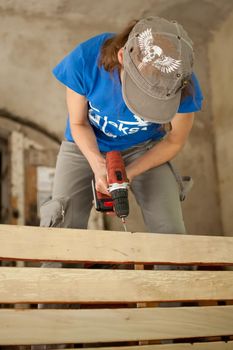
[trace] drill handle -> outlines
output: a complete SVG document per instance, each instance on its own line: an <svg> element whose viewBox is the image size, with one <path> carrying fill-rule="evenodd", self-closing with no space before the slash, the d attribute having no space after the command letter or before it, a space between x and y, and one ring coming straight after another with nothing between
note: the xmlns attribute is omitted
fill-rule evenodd
<svg viewBox="0 0 233 350"><path fill-rule="evenodd" d="M92 184L92 189L94 201L94 205L96 210L102 212L112 212L114 211L113 206L113 199L109 196L100 192L97 191L95 185L95 180L93 177Z"/></svg>

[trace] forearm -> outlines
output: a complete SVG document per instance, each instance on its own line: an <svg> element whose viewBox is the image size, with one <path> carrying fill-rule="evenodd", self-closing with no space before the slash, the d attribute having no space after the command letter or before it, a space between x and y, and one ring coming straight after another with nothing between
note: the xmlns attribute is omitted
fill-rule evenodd
<svg viewBox="0 0 233 350"><path fill-rule="evenodd" d="M71 133L75 142L78 146L88 161L93 171L96 172L101 164L105 164L105 161L100 152L97 144L96 137L87 117L88 113L88 103L86 97L78 94L71 89L67 88L66 93L67 104L69 113Z"/></svg>
<svg viewBox="0 0 233 350"><path fill-rule="evenodd" d="M87 124L72 124L71 127L72 135L74 139L75 142L78 146L89 163L94 173L97 172L101 164L105 166L105 160L103 156L101 154L99 150L95 134L90 124L86 123Z"/></svg>
<svg viewBox="0 0 233 350"><path fill-rule="evenodd" d="M169 161L173 159L182 149L186 142L192 127L194 119L194 113L179 114L177 113L172 121L172 131L168 134L166 138L159 142L142 156L135 161L130 164L127 168L127 174L130 180L142 173L152 168L156 167Z"/></svg>
<svg viewBox="0 0 233 350"><path fill-rule="evenodd" d="M132 180L133 178L150 169L161 165L172 159L179 153L182 148L183 144L177 144L170 142L167 138L158 143L149 150L143 155L128 165L126 170L129 180Z"/></svg>
<svg viewBox="0 0 233 350"><path fill-rule="evenodd" d="M95 177L96 183L96 189L100 192L108 194L108 190L106 168L106 162L104 158L101 154L99 150L95 134L93 129L89 122L88 117L88 102L85 96L79 94L67 87L66 91L68 111L69 111L70 125L72 135L75 142L87 160L93 171Z"/></svg>

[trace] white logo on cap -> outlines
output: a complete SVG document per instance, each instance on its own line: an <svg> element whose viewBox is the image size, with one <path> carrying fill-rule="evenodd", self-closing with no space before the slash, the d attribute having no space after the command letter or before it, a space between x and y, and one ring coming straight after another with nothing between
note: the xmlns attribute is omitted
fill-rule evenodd
<svg viewBox="0 0 233 350"><path fill-rule="evenodd" d="M138 65L138 69L140 70L146 65L151 62L153 62L152 65L159 70L164 73L170 73L178 69L181 63L181 60L177 60L171 57L164 55L163 50L158 46L153 44L153 38L151 29L147 29L140 34L138 40L140 49L144 57L143 56L142 62Z"/></svg>

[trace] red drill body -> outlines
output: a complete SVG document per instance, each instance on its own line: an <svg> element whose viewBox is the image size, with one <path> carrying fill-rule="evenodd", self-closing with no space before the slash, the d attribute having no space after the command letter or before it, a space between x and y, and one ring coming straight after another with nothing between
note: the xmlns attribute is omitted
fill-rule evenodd
<svg viewBox="0 0 233 350"><path fill-rule="evenodd" d="M108 187L111 196L108 196L96 191L94 182L92 183L95 205L96 210L106 212L114 211L118 217L123 218L127 217L129 213L128 192L128 187L129 183L127 177L124 162L121 155L120 151L112 151L106 153L106 163Z"/></svg>

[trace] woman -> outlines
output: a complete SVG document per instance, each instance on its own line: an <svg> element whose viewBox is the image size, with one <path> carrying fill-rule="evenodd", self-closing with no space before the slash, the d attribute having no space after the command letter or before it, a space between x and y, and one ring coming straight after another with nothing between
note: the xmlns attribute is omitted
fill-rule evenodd
<svg viewBox="0 0 233 350"><path fill-rule="evenodd" d="M202 95L198 82L193 72L193 55L192 42L180 24L174 21L170 22L160 17L149 17L132 23L119 34L105 33L97 36L79 45L52 70L56 78L66 86L67 104L69 113L65 135L67 140L62 142L57 162L52 200L44 204L41 209L41 226L57 226L77 228L86 228L92 204L91 180L94 172L97 190L108 195L108 187L106 175L105 153L111 150L118 150L122 152L131 189L141 209L148 231L166 233L184 233L185 229L181 210L179 185L169 162L180 152L187 139L193 124L194 112L201 109ZM166 132L168 124L171 130Z"/></svg>

